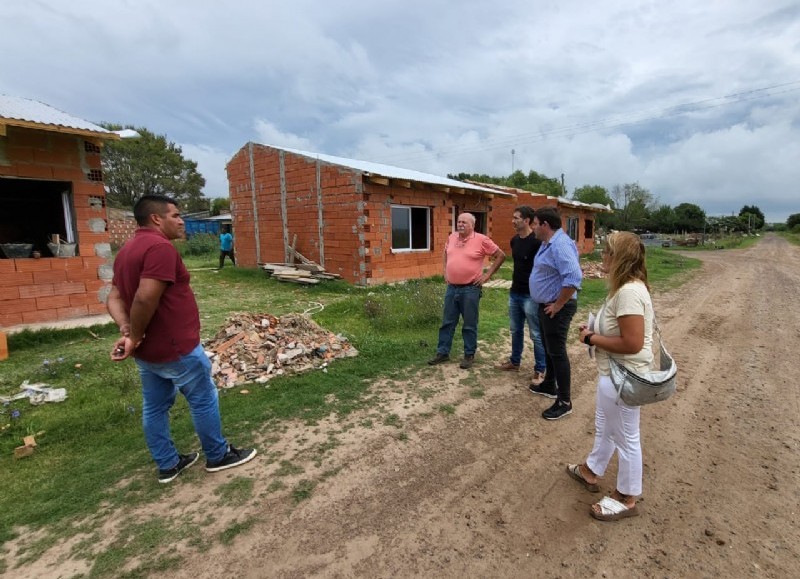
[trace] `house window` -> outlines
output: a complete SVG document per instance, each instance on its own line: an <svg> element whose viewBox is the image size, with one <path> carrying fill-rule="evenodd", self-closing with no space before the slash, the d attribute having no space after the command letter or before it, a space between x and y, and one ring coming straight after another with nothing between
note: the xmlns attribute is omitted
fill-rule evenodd
<svg viewBox="0 0 800 579"><path fill-rule="evenodd" d="M45 181L26 179L0 178L0 243L21 243L30 244L45 257L50 255L47 244L53 234L58 234L61 240L71 243L75 242L74 216L71 186L70 182Z"/></svg>
<svg viewBox="0 0 800 579"><path fill-rule="evenodd" d="M593 220L587 219L585 221L584 234L584 238L589 240L593 239L594 235L593 228Z"/></svg>
<svg viewBox="0 0 800 579"><path fill-rule="evenodd" d="M486 212L473 211L467 210L462 212L458 206L454 206L453 212L452 227L453 232L457 231L457 216L464 212L472 214L475 218L475 222L474 231L486 235L488 230L488 216Z"/></svg>
<svg viewBox="0 0 800 579"><path fill-rule="evenodd" d="M391 211L392 243L392 251L430 250L430 208L424 207L392 206Z"/></svg>
<svg viewBox="0 0 800 579"><path fill-rule="evenodd" d="M574 240L574 241L578 241L578 233L579 217L569 217L567 220L567 232L570 238Z"/></svg>

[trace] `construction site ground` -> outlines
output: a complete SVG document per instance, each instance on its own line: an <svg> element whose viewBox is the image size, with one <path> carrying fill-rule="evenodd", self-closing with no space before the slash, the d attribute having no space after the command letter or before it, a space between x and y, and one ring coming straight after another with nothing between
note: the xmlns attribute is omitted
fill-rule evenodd
<svg viewBox="0 0 800 579"><path fill-rule="evenodd" d="M532 369L529 355L519 373L498 372L493 367L508 351L480 348L475 367L467 373L455 363L421 370L406 378L372 385L377 403L342 420L335 416L316 425L290 424L260 444L261 457L220 477L198 475L182 479L163 502L137 508L135 515L204 521L203 532L213 536L237 521L248 527L228 545L218 541L200 551L186 538L164 547L185 555L181 565L157 575L182 578L263 577L585 577L800 577L800 425L800 397L797 375L800 344L800 249L770 234L753 248L691 254L704 262L700 273L680 289L655 295L656 310L664 336L681 369L678 393L668 401L643 408L644 492L640 502L641 516L614 523L595 522L588 514L590 504L598 499L566 476L565 464L584 460L593 440L596 370L580 343L572 343L574 414L551 423L539 417L550 401L531 395L526 386ZM15 572L27 577L68 577L88 570L84 563L69 560L69 541ZM255 479L252 497L243 504L219 506L213 499L215 488L242 475ZM283 491L269 491L283 460L302 468L295 478L318 480L307 499L298 501L289 481ZM615 461L600 486L606 492L614 488ZM320 454L321 445L335 438L336 443ZM116 528L113 512L105 528Z"/></svg>

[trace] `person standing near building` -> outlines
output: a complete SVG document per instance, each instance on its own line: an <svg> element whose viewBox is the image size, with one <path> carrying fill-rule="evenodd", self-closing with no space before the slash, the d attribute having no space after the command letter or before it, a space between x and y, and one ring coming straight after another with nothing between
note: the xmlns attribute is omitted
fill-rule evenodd
<svg viewBox="0 0 800 579"><path fill-rule="evenodd" d="M225 256L228 256L235 267L236 265L233 249L233 237L230 230L230 226L225 225L222 229L222 233L220 236L220 244L219 269L223 268Z"/></svg>
<svg viewBox="0 0 800 579"><path fill-rule="evenodd" d="M556 420L572 413L571 390L571 369L566 344L570 323L577 309L577 292L581 289L582 275L576 243L561 229L561 216L553 206L537 209L533 222L533 231L542 244L536 255L530 279L530 291L532 299L537 303L546 355L546 374L543 382L537 386L532 384L529 388L532 392L555 400L552 406L542 413L543 419Z"/></svg>
<svg viewBox="0 0 800 579"><path fill-rule="evenodd" d="M245 464L256 456L256 449L237 449L222 436L217 389L211 378L211 366L200 342L200 324L198 307L189 283L190 276L171 240L183 237L184 225L175 201L166 196L144 195L134 206L134 216L139 226L134 237L123 246L115 259L112 286L107 302L108 312L120 328L121 337L114 343L111 360L117 362L134 356L141 377L143 398L142 422L147 445L159 470L158 481L167 484L198 460L199 453L179 454L170 435L169 413L179 390L187 400L195 429L206 457L206 471L215 472Z"/></svg>
<svg viewBox="0 0 800 579"><path fill-rule="evenodd" d="M482 285L490 279L504 261L506 255L488 236L475 232L475 216L469 213L461 213L457 219L457 231L450 235L445 247L444 258L444 275L447 287L444 299L443 320L440 328L436 356L427 363L433 365L448 361L454 333L460 317L463 319L462 334L464 346L464 356L460 364L461 369L468 369L474 364L474 357L477 347L477 334L479 314L479 306ZM484 259L490 257L494 260L487 272L483 272Z"/></svg>
<svg viewBox="0 0 800 579"><path fill-rule="evenodd" d="M534 210L528 206L520 206L513 211L512 224L516 232L510 243L514 265L511 288L509 294L509 326L511 337L511 354L509 359L497 366L500 371L519 371L524 345L524 331L526 320L533 346L534 358L534 369L532 385L537 386L544 380L546 369L546 358L541 336L538 314L538 305L530 298L529 280L535 257L541 245L541 241L534 235L531 225L535 215Z"/></svg>

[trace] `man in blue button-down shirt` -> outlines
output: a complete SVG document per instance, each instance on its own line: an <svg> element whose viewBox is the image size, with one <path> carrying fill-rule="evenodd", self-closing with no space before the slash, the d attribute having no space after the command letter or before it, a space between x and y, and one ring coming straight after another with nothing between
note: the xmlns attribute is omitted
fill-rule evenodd
<svg viewBox="0 0 800 579"><path fill-rule="evenodd" d="M532 299L539 304L539 317L546 354L547 368L544 381L538 386L530 385L531 392L556 400L542 415L545 419L556 420L572 413L571 392L571 370L566 344L571 321L577 309L577 293L581 287L582 275L577 248L574 241L561 229L561 216L554 207L546 207L537 210L533 222L534 233L542 244L535 258L530 280L530 291Z"/></svg>

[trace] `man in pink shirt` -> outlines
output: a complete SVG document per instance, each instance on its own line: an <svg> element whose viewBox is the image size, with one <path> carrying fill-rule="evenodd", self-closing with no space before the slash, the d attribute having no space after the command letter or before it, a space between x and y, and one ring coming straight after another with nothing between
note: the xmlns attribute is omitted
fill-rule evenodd
<svg viewBox="0 0 800 579"><path fill-rule="evenodd" d="M440 329L436 356L427 362L432 365L448 361L454 333L460 317L463 319L462 332L464 347L464 357L459 365L463 369L468 369L473 365L475 352L477 348L477 334L481 288L499 268L505 259L505 254L490 238L475 231L475 217L469 213L461 213L457 220L457 231L449 235L444 254L444 275L447 287L444 299L443 322ZM485 257L491 257L493 261L489 269L484 273L483 269Z"/></svg>

